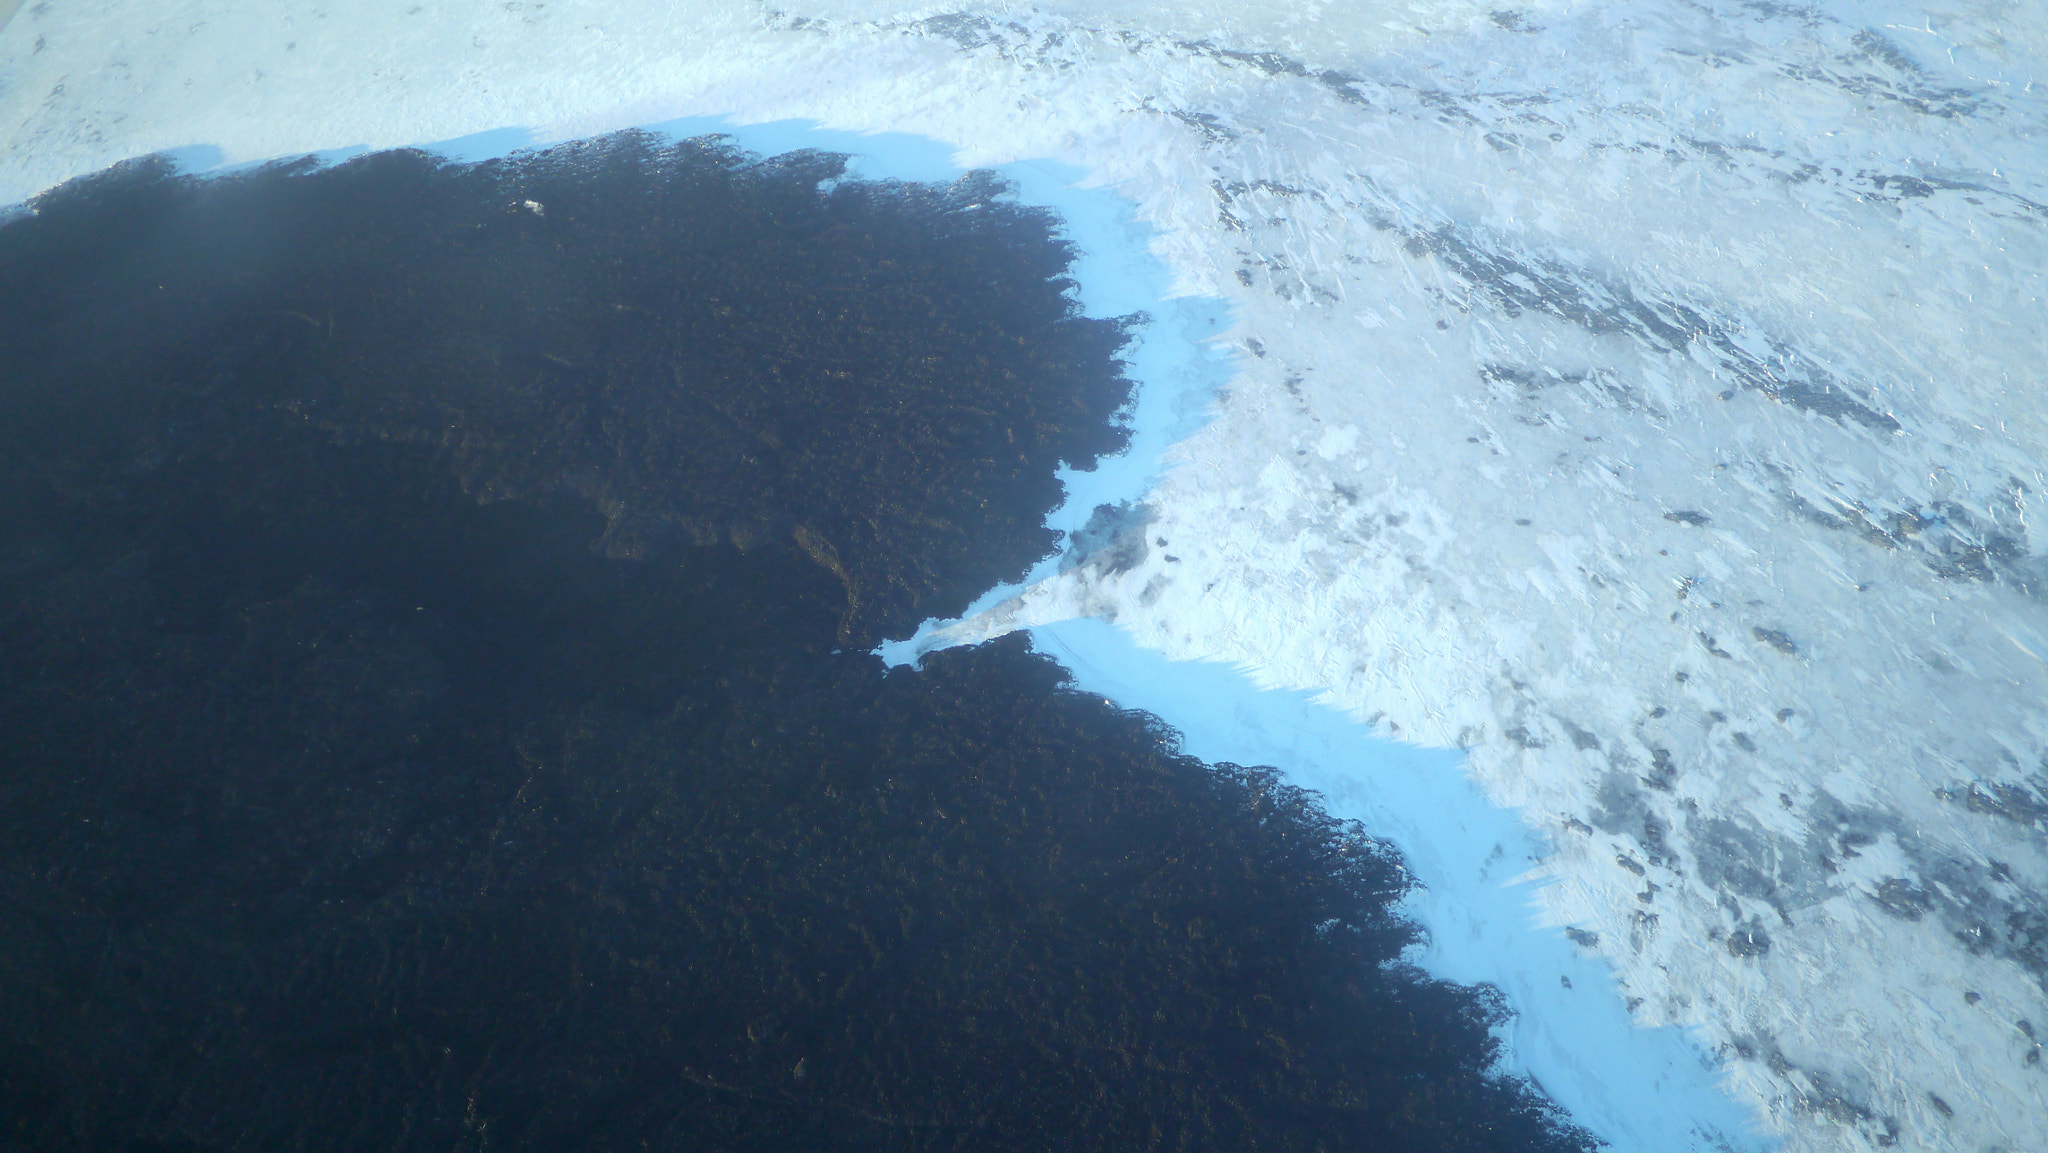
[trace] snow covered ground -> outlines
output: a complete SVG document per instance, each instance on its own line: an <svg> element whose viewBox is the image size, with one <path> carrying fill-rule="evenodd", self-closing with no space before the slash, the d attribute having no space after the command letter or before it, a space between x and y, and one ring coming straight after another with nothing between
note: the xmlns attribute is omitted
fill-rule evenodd
<svg viewBox="0 0 2048 1153"><path fill-rule="evenodd" d="M2048 1132L2048 1075L2034 1038L2048 1023L2048 552L2038 525L2048 452L2048 98L2033 74L2048 57L2048 8L1989 0L1932 5L1631 0L1613 4L879 3L413 2L109 2L86 9L51 0L25 6L0 35L0 205L134 154L171 148L196 168L439 140L484 152L688 117L813 121L839 131L910 133L944 143L959 166L1044 162L1010 170L1048 195L1071 173L1136 205L1135 223L1086 212L1092 253L1147 234L1165 284L1129 260L1090 272L1102 300L1168 295L1139 367L1159 388L1140 419L1172 461L1137 507L1031 585L922 644L1094 616L1164 657L1233 662L1263 685L1305 691L1403 741L1464 751L1405 770L1468 779L1549 851L1535 867L1538 915L1619 981L1572 993L1617 1000L1638 1024L1688 1025L1720 1057L1736 1092L1791 1149L2035 1150ZM1344 798L1344 757L1297 770ZM1219 374L1211 421L1201 427L1184 399ZM1184 351L1215 332L1234 362ZM1678 1149L1707 1138L1647 1130ZM1526 974L1556 972L1531 950Z"/></svg>

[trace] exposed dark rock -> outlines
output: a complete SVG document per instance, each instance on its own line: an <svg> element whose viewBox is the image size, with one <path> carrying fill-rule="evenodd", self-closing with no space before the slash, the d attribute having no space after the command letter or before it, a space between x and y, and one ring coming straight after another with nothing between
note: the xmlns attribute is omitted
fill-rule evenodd
<svg viewBox="0 0 2048 1153"><path fill-rule="evenodd" d="M1559 722L1573 741L1574 747L1582 751L1598 751L1601 747L1601 742L1594 734L1563 718L1559 718Z"/></svg>
<svg viewBox="0 0 2048 1153"><path fill-rule="evenodd" d="M1872 899L1889 914L1904 920L1918 921L1930 906L1930 895L1911 881L1897 877L1884 880L1872 895Z"/></svg>
<svg viewBox="0 0 2048 1153"><path fill-rule="evenodd" d="M1728 818L1713 817L1689 822L1690 847L1702 882L1717 891L1724 891L1748 898L1776 903L1801 892L1812 882L1800 845Z"/></svg>
<svg viewBox="0 0 2048 1153"><path fill-rule="evenodd" d="M1785 342L1765 337L1768 356L1752 351L1743 326L1711 317L1683 301L1642 297L1626 284L1609 282L1550 258L1511 251L1507 246L1448 224L1430 230L1410 230L1406 244L1413 253L1433 253L1464 280L1469 289L1512 317L1526 311L1549 315L1597 334L1627 336L1653 351L1687 356L1695 346L1716 360L1723 374L1742 387L1803 410L1885 434L1899 430L1897 420L1874 406L1866 390L1838 378L1821 365L1805 361Z"/></svg>
<svg viewBox="0 0 2048 1153"><path fill-rule="evenodd" d="M1987 814L2020 824L2039 826L2048 820L2048 774L2037 774L2022 781L1972 782L1942 789L1940 795L1975 812Z"/></svg>
<svg viewBox="0 0 2048 1153"><path fill-rule="evenodd" d="M1065 572L1086 565L1100 568L1105 575L1118 575L1141 565L1149 557L1150 548L1145 527L1156 519L1156 512L1148 505L1123 502L1116 505L1098 505L1085 526L1074 533L1060 562L1060 571Z"/></svg>
<svg viewBox="0 0 2048 1153"><path fill-rule="evenodd" d="M1746 958L1760 957L1768 953L1771 946L1770 938L1759 922L1753 921L1730 932L1726 941L1727 951L1736 956Z"/></svg>
<svg viewBox="0 0 2048 1153"><path fill-rule="evenodd" d="M1670 750L1662 747L1651 748L1652 758L1651 771L1642 778L1644 783L1651 788L1669 792L1674 788L1678 771L1671 758Z"/></svg>
<svg viewBox="0 0 2048 1153"><path fill-rule="evenodd" d="M1759 627L1752 627L1752 634L1755 639L1786 655L1798 655L1799 646L1783 631Z"/></svg>
<svg viewBox="0 0 2048 1153"><path fill-rule="evenodd" d="M1614 772L1606 777L1597 798L1599 806L1590 817L1594 825L1605 832L1632 836L1645 851L1645 857L1651 865L1664 865L1673 855L1666 838L1669 824L1653 810L1646 794L1634 787L1626 773Z"/></svg>
<svg viewBox="0 0 2048 1153"><path fill-rule="evenodd" d="M1853 809L1823 793L1813 803L1808 822L1816 832L1805 848L1806 857L1824 872L1831 871L1830 848L1844 858L1856 858L1860 847L1875 843L1882 836L1890 837L1921 879L1887 878L1872 895L1872 900L1890 914L1911 921L1934 915L1962 946L1974 953L2002 956L2018 965L2048 989L2048 909L2037 894L2022 891L2003 894L1995 887L2011 870L1997 861L1978 862L1958 859L1927 843L1895 815L1877 810Z"/></svg>

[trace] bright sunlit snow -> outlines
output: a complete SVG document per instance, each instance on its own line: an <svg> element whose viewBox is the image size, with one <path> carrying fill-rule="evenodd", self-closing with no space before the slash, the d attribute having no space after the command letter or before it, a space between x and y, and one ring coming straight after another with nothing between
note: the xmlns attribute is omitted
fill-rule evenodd
<svg viewBox="0 0 2048 1153"><path fill-rule="evenodd" d="M1677 1070L1692 1056L1677 1032L1638 1032L1641 1050L1579 1032L1578 1005L1691 1029L1742 1105L1791 1149L2032 1150L2048 1130L2048 1078L2033 1037L2047 1023L2048 567L2040 538L2048 358L2048 104L2033 71L2048 55L2048 9L2005 3L1779 5L1648 0L1604 5L1104 3L917 5L828 0L776 10L748 3L107 3L85 9L53 1L24 6L0 35L0 204L137 154L171 149L194 168L439 141L476 154L694 116L916 135L941 143L918 164L1008 167L1030 198L1079 207L1092 311L1152 311L1136 372L1148 386L1141 445L1119 473L1091 479L1057 527L1085 528L1095 493L1143 498L1025 589L920 645L1094 616L1164 658L1235 662L1262 685L1302 690L1398 739L1466 754L1389 759L1364 743L1283 764L1347 809L1388 766L1442 777L1520 815L1541 884L1452 908L1454 872L1503 883L1528 864L1447 864L1425 907L1448 975L1497 979L1518 995L1517 1059L1541 1077L1551 1037L1587 1066L1548 1088L1623 1148L1712 1148ZM1084 625L1038 641L1190 731L1197 755L1229 756L1168 700L1138 699L1149 668ZM1462 816L1384 815L1421 871L1469 844L1455 824L1488 819L1476 803ZM1461 972L1449 927L1463 917L1513 957ZM1669 1088L1595 1100L1633 1062L1673 1071ZM1133 222L1058 191L1071 177L1135 206ZM747 145L854 144L781 125ZM1163 282L1122 252L1147 236ZM1496 923L1524 909L1543 934Z"/></svg>

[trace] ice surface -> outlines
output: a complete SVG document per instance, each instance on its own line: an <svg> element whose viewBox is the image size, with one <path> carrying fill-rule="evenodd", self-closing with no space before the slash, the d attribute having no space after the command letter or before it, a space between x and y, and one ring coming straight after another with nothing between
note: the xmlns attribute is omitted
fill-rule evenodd
<svg viewBox="0 0 2048 1153"><path fill-rule="evenodd" d="M1145 412L1146 429L1180 438L1136 517L1145 536L1049 571L936 640L1096 616L1164 657L1231 662L1415 743L1466 751L1415 772L1459 772L1549 846L1534 894L1543 925L1574 929L1611 966L1636 1022L1688 1025L1725 1059L1736 1090L1793 1149L2035 1149L2048 1129L2048 1073L2023 1022L2048 1019L2048 763L2048 570L2040 538L2048 352L2048 98L2034 76L2048 56L2048 8L1995 1L1800 5L1642 0L1601 5L1103 3L894 5L838 0L788 6L371 2L336 11L302 0L248 8L197 1L24 8L0 37L0 204L140 152L178 148L192 165L466 138L515 128L535 143L699 115L940 140L954 165L1042 163L1137 206L1130 222L1105 209L1088 228L1148 230L1165 284L1137 268L1101 302L1177 298L1145 347L1147 379L1221 380L1211 419ZM1235 364L1175 350L1226 324Z"/></svg>

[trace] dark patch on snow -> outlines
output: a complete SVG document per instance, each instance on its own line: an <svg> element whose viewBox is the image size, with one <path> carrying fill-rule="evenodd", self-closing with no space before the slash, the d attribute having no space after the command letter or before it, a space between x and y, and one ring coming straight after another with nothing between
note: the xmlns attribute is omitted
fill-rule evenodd
<svg viewBox="0 0 2048 1153"><path fill-rule="evenodd" d="M1896 815L1881 810L1852 808L1822 792L1809 807L1807 825L1813 830L1803 852L1825 875L1835 871L1834 858L1856 858L1859 848L1888 835L1911 866L1915 877L1888 877L1871 895L1871 900L1889 914L1909 921L1934 917L1960 946L1975 954L2000 956L2017 964L2048 991L2048 909L2039 893L2024 890L2000 896L2001 878L2010 876L2010 869L1996 861L1976 862L1956 857L1927 842Z"/></svg>
<svg viewBox="0 0 2048 1153"><path fill-rule="evenodd" d="M1315 69L1293 57L1271 51L1251 52L1223 48L1207 40L1175 42L1175 47L1196 55L1205 56L1232 64L1250 66L1269 76L1285 76L1310 80L1346 103L1363 106L1368 102L1358 89L1359 77L1332 69Z"/></svg>
<svg viewBox="0 0 2048 1153"><path fill-rule="evenodd" d="M1601 749L1601 742L1593 733L1580 727L1568 719L1558 718L1560 724L1566 731L1577 749L1583 751L1591 750L1596 751Z"/></svg>
<svg viewBox="0 0 2048 1153"><path fill-rule="evenodd" d="M1156 519L1156 511L1149 504L1125 502L1098 505L1083 528L1073 533L1059 566L1060 572L1068 572L1085 565L1101 569L1105 575L1119 575L1140 565L1149 557L1150 547L1144 528Z"/></svg>
<svg viewBox="0 0 2048 1153"><path fill-rule="evenodd" d="M1650 772L1641 778L1645 784L1651 788L1668 792L1673 790L1678 772L1669 749L1662 747L1653 747L1651 751L1652 757Z"/></svg>
<svg viewBox="0 0 2048 1153"><path fill-rule="evenodd" d="M1902 920L1919 921L1930 906L1931 899L1928 893L1907 879L1894 877L1884 880L1872 894L1871 899L1888 913Z"/></svg>
<svg viewBox="0 0 2048 1153"><path fill-rule="evenodd" d="M1407 232L1407 248L1415 254L1432 253L1478 293L1511 317L1528 310L1554 316L1597 334L1625 335L1658 352L1687 356L1695 346L1703 348L1738 385L1794 407L1884 433L1900 431L1897 420L1873 406L1868 396L1820 365L1802 358L1791 344L1771 337L1751 334L1739 325L1714 319L1694 306L1671 299L1645 299L1625 284L1609 282L1550 257L1515 253L1449 225ZM1762 343L1765 353L1751 352L1750 343Z"/></svg>
<svg viewBox="0 0 2048 1153"><path fill-rule="evenodd" d="M1771 940L1760 922L1752 921L1728 933L1725 946L1732 955L1743 958L1757 958L1767 954L1771 947Z"/></svg>
<svg viewBox="0 0 2048 1153"><path fill-rule="evenodd" d="M1598 807L1591 815L1593 825L1605 832L1633 837L1644 851L1646 860L1652 865L1664 866L1673 856L1667 837L1669 825L1654 809L1647 794L1635 787L1628 775L1616 770L1605 777L1597 797Z"/></svg>
<svg viewBox="0 0 2048 1153"><path fill-rule="evenodd" d="M1756 626L1752 628L1752 635L1757 641L1767 644L1779 652L1788 655L1798 655L1799 646L1783 631Z"/></svg>
<svg viewBox="0 0 2048 1153"><path fill-rule="evenodd" d="M1170 113L1176 119L1194 129L1212 143L1226 143L1238 139L1239 134L1224 124L1218 116L1212 113L1195 112L1186 110L1176 110Z"/></svg>
<svg viewBox="0 0 2048 1153"><path fill-rule="evenodd" d="M1803 869L1804 855L1796 843L1725 817L1713 817L1688 823L1692 835L1688 844L1702 882L1712 889L1774 904L1781 903L1783 888L1799 889L1809 880Z"/></svg>

